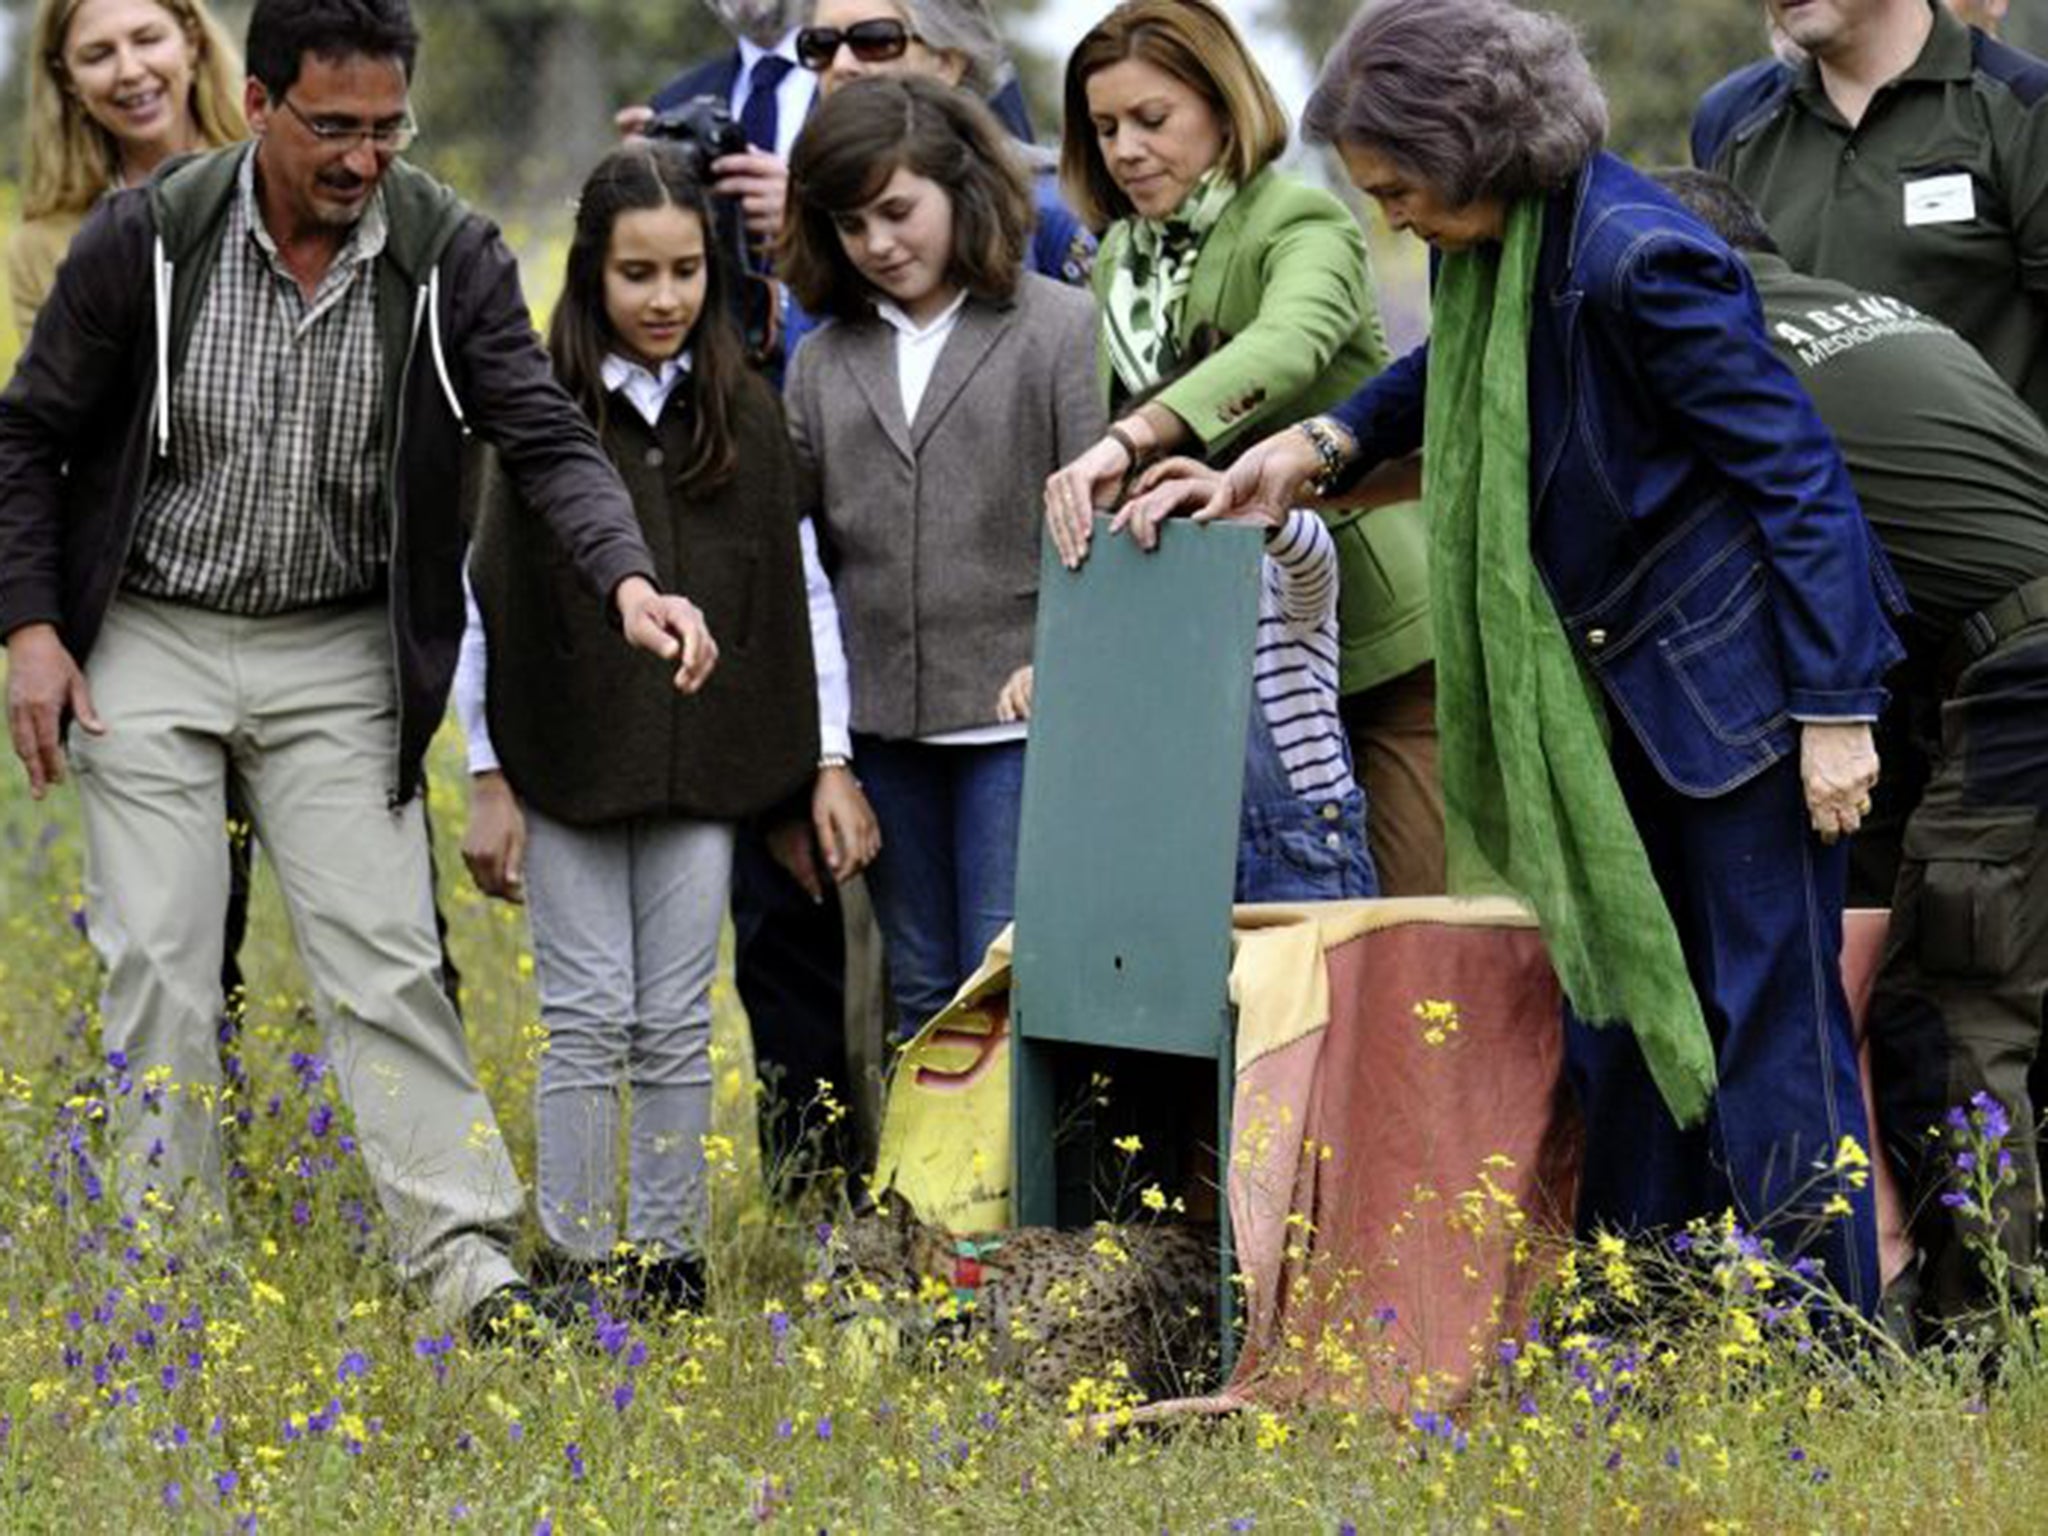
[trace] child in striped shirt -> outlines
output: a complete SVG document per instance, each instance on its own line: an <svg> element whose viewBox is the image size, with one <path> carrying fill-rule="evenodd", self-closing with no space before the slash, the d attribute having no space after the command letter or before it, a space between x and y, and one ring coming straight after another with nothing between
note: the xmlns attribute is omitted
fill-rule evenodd
<svg viewBox="0 0 2048 1536"><path fill-rule="evenodd" d="M1296 507L1273 519L1249 512L1244 519L1265 523L1253 709L1249 728L1234 899L1239 902L1285 902L1373 897L1379 890L1366 839L1366 803L1356 779L1338 708L1338 581L1336 548L1327 527L1314 512ZM1149 549L1156 541L1157 521L1179 503L1148 498L1129 504L1113 525ZM1000 719L1024 719L1032 709L1033 669L1025 666L1007 681L997 702Z"/></svg>

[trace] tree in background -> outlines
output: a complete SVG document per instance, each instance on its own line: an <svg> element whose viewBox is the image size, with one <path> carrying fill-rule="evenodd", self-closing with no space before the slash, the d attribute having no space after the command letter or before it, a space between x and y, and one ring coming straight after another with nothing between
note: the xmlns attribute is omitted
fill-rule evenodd
<svg viewBox="0 0 2048 1536"><path fill-rule="evenodd" d="M1613 150L1641 166L1687 162L1687 131L1698 96L1729 71L1764 55L1765 41L1762 0L1670 0L1652 5L1640 0L1550 0L1533 8L1548 9L1575 21L1610 101ZM1289 30L1312 60L1323 57L1359 8L1359 0L1265 0L1261 13ZM2048 5L2042 0L2013 0L2000 34L2008 42L2037 54L2048 48Z"/></svg>
<svg viewBox="0 0 2048 1536"><path fill-rule="evenodd" d="M644 100L679 69L729 49L732 40L698 0L624 4L618 0L414 0L424 39L417 104L423 131L416 158L490 210L541 213L568 197L612 141L611 117L615 107ZM1019 62L1036 111L1057 114L1056 98L1044 95L1042 63L1019 49ZM1015 39L1020 19L1038 8L1039 0L996 0L996 8Z"/></svg>
<svg viewBox="0 0 2048 1536"><path fill-rule="evenodd" d="M610 117L615 106L644 98L679 67L730 45L721 27L695 0L624 4L617 0L414 0L414 15L425 36L414 103L423 133L412 157L497 214L537 209L568 196L611 141ZM9 66L0 89L0 177L18 178L24 70ZM21 48L35 0L0 0L0 11L13 21L12 51ZM238 43L246 26L249 0L210 0Z"/></svg>
<svg viewBox="0 0 2048 1536"><path fill-rule="evenodd" d="M1687 128L1700 93L1727 72L1763 55L1765 40L1761 0L1686 0L1646 7L1641 0L1555 0L1543 7L1575 21L1610 102L1612 149L1640 165L1686 162ZM1358 0L1268 0L1263 12L1293 33L1311 60L1323 58L1359 8Z"/></svg>
<svg viewBox="0 0 2048 1536"><path fill-rule="evenodd" d="M618 106L643 100L679 68L731 46L722 28L696 0L668 0L659 4L619 4L617 0L463 0L457 4L414 3L424 40L415 103L423 134L413 157L500 217L547 210L569 195L614 140L610 117Z"/></svg>

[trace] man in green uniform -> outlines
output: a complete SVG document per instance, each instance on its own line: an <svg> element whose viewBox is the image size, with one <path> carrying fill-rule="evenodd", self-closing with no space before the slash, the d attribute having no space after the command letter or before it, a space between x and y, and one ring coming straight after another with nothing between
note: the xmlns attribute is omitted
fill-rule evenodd
<svg viewBox="0 0 2048 1536"><path fill-rule="evenodd" d="M1693 162L1726 176L1755 204L1793 268L1900 298L1944 321L1973 343L2038 415L2048 416L2048 65L1974 30L1933 0L1767 0L1771 20L1810 57L1796 68L1771 59L1732 74L1703 96L1692 127Z"/></svg>
<svg viewBox="0 0 2048 1536"><path fill-rule="evenodd" d="M1962 1139L1948 1117L1980 1091L1995 1098L2010 1126L2011 1179L2000 1195L1997 1244L2013 1265L2032 1266L2041 1205L2028 1074L2037 1054L2048 975L2048 593L2048 430L1958 334L1902 301L1797 273L1778 252L1756 211L1723 179L1684 170L1659 178L1749 263L1776 349L1805 386L1838 442L1858 496L1915 607L1880 749L1887 779L1912 786L1912 802L1892 825L1898 872L1890 935L1869 1018L1882 1133L1913 1195L1927 1315L1957 1323L1984 1305L1990 1292L1976 1245L1995 1237L1955 1203Z"/></svg>

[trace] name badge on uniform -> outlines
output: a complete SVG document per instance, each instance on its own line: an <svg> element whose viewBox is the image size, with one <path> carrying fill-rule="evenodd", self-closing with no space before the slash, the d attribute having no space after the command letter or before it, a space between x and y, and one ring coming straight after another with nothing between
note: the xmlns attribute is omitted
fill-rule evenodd
<svg viewBox="0 0 2048 1536"><path fill-rule="evenodd" d="M1907 182L1904 187L1904 223L1909 227L1970 221L1976 217L1972 177L1966 172L1939 175Z"/></svg>

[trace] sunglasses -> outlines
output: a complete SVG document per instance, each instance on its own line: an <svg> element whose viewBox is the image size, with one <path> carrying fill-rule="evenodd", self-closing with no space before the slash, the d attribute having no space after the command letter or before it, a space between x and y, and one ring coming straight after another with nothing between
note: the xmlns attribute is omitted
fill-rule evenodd
<svg viewBox="0 0 2048 1536"><path fill-rule="evenodd" d="M889 18L876 18L859 22L845 29L829 27L808 27L799 31L795 45L798 60L807 70L822 71L830 65L842 45L850 49L857 61L870 64L894 61L904 56L914 35L903 21Z"/></svg>

